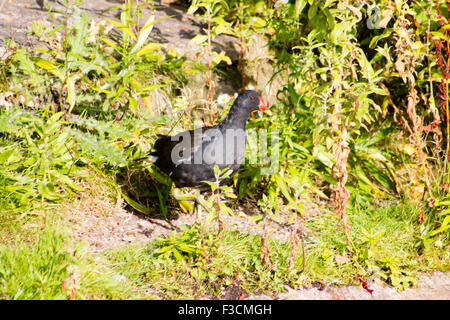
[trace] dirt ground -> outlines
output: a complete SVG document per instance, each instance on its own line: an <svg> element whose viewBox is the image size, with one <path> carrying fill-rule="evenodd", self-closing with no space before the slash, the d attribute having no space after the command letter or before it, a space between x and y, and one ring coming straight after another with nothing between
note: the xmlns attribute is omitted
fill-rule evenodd
<svg viewBox="0 0 450 320"><path fill-rule="evenodd" d="M152 218L125 210L122 202L113 206L106 200L100 198L93 201L81 199L68 209L68 218L74 228L74 238L87 242L93 251L100 251L124 245L145 243L158 236L164 236L186 224L190 225L205 217L183 214L169 221L162 219ZM351 286L339 287L328 285L322 288L311 288L297 291L287 287L287 292L279 295L278 299L339 299L441 299L450 300L450 273L435 272L434 274L421 276L418 283L418 288L412 288L399 292L392 288L376 283L369 283L369 287L373 290L372 294L360 287ZM46 0L0 0L0 39L13 39L20 44L31 48L39 46L39 41L28 34L27 30L33 20L48 19L47 5L59 10L63 8L58 2ZM155 40L172 45L183 53L189 54L189 40L201 32L202 26L193 17L186 14L180 6L169 5L164 1L154 1L161 5L156 11L156 18L172 16L156 23L151 35ZM239 209L235 217L224 216L227 227L259 233L285 240L289 238L289 228L277 221L269 220L264 230L259 224L250 222L245 216L251 214L259 214L256 206L249 205ZM91 0L83 3L81 8L96 20L117 15L118 10L102 11L112 6L118 6L118 2L103 0ZM235 61L239 54L239 48L234 38L221 36L215 43L216 49L223 50ZM274 299L271 297L263 295L247 297L251 299ZM4 47L0 40L0 59L5 52ZM150 11L144 10L143 22ZM318 208L309 208L311 215ZM43 2L44 8L38 4Z"/></svg>

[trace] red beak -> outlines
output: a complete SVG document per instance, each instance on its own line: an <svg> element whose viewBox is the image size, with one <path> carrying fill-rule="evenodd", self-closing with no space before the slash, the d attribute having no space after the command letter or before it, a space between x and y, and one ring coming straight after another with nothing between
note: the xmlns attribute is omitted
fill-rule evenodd
<svg viewBox="0 0 450 320"><path fill-rule="evenodd" d="M261 96L259 99L260 100L259 109L266 114L270 116L272 115L271 111L270 110L266 105L263 100Z"/></svg>

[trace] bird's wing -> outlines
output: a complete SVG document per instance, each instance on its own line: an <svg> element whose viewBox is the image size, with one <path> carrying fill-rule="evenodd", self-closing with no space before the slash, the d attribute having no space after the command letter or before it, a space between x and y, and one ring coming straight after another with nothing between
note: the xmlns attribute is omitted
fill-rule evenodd
<svg viewBox="0 0 450 320"><path fill-rule="evenodd" d="M215 137L210 134L210 132L213 127L204 127L180 133L179 135L175 136L175 140L180 141L173 149L173 153L177 159L173 162L177 165L182 163L185 164L189 164L194 163L197 155L202 154L202 151L206 146L214 141ZM179 155L179 158L176 156ZM180 140L180 136L182 137Z"/></svg>
<svg viewBox="0 0 450 320"><path fill-rule="evenodd" d="M214 137L206 133L213 127L203 127L192 130L179 133L173 136L162 135L158 134L158 138L154 145L155 151L150 154L155 161L155 165L168 169L164 171L169 171L178 165L183 163L187 164L192 162L196 153L201 151L205 146L206 144L211 143Z"/></svg>

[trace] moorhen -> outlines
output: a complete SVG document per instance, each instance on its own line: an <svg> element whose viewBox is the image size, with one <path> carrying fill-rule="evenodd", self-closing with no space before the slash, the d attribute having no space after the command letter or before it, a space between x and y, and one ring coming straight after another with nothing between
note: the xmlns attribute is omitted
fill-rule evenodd
<svg viewBox="0 0 450 320"><path fill-rule="evenodd" d="M230 177L239 169L244 160L246 144L246 123L251 113L258 109L271 116L269 108L265 105L258 92L248 89L237 96L226 118L220 123L214 126L198 128L190 131L185 131L173 136L157 135L158 138L154 145L155 151L150 154L154 163L160 170L168 175L177 187L204 187L208 185L204 181L215 181L214 166L218 165L220 170L227 168L232 170Z"/></svg>

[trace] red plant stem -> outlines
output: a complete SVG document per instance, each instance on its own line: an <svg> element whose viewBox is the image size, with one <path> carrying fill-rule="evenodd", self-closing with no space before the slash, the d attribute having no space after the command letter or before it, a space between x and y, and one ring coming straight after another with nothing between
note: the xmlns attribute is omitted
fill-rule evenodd
<svg viewBox="0 0 450 320"><path fill-rule="evenodd" d="M370 289L366 281L359 275L357 275L357 279L362 283L363 288L371 294L373 293L373 289Z"/></svg>
<svg viewBox="0 0 450 320"><path fill-rule="evenodd" d="M447 164L448 160L450 143L449 145L449 127L450 129L449 120L449 98L448 96L449 90L448 75L447 70L449 69L449 65L450 59L447 58L446 65L446 69L445 71L446 75L442 78L445 82L446 88L446 93L445 91L446 97L446 138L447 142L446 147L446 155L445 160L446 158L445 164ZM448 32L446 32L447 36L447 56L450 50L450 42L448 38Z"/></svg>

